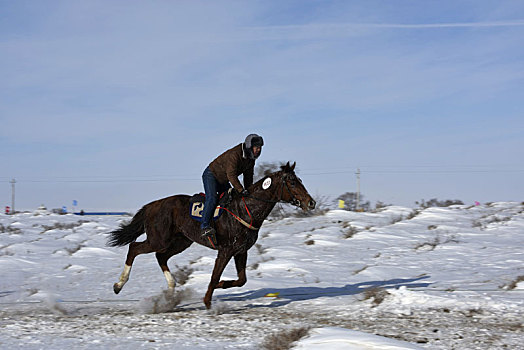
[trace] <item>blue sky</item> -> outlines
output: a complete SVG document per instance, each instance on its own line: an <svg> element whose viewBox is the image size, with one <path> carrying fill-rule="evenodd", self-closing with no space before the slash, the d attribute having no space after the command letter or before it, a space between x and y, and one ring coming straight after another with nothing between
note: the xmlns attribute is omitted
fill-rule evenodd
<svg viewBox="0 0 524 350"><path fill-rule="evenodd" d="M361 190L368 200L411 206L420 198L461 199L467 203L506 200L524 200L524 143L524 2L516 1L90 1L0 1L0 185L0 206L11 204L10 179L16 178L16 209L32 209L43 203L50 208L68 206L76 199L85 210L135 210L151 200L178 193L193 193L201 190L200 174L212 159L253 132L263 135L266 142L260 162L296 161L299 174L312 195L335 196L356 189L355 170L361 168Z"/></svg>

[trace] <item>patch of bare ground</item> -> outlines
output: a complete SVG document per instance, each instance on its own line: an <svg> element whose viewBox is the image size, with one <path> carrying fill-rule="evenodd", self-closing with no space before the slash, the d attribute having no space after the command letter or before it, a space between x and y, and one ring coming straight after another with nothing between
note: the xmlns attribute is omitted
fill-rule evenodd
<svg viewBox="0 0 524 350"><path fill-rule="evenodd" d="M61 337L65 334L73 334L80 339L96 339L107 340L116 337L134 337L169 342L173 335L165 331L166 327L177 330L176 336L191 338L197 334L201 339L230 341L245 344L253 344L253 349L261 349L264 343L276 345L265 349L279 349L280 340L291 339L290 345L303 333L297 330L329 326L346 328L410 342L429 349L524 349L521 341L524 335L521 313L495 312L482 309L459 310L441 309L417 309L408 315L396 314L383 311L378 307L372 307L373 300L383 296L380 290L372 290L367 301L369 308L348 308L341 304L339 309L332 307L325 308L298 302L282 306L272 306L254 304L249 301L226 303L227 307L220 313L207 312L199 302L183 303L172 312L145 314L136 309L136 303L120 304L66 304L66 314L58 315L43 306L27 306L23 309L7 308L0 311L0 338L11 335L14 329L23 336L37 329L39 336ZM288 337L286 332L294 333ZM276 336L269 339L270 334Z"/></svg>

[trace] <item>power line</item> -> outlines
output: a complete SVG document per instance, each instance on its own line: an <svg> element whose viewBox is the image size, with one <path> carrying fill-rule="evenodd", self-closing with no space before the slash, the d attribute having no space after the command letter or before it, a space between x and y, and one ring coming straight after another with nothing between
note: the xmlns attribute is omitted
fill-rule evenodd
<svg viewBox="0 0 524 350"><path fill-rule="evenodd" d="M157 176L139 176L135 177L115 176L93 176L87 177L83 176L35 178L24 178L18 177L17 182L22 183L114 183L137 182L162 182L185 181L201 181L200 176L188 176L180 177L180 175L159 175ZM443 169L438 166L415 166L404 169L385 169L368 170L364 167L360 167L360 174L462 174L519 173L524 173L524 169L505 169L501 168L483 169L463 169L455 168ZM297 173L301 176L338 175L339 174L354 174L355 169L343 169L338 170L324 171L314 171L318 169L305 170ZM0 178L5 181L10 178ZM371 169L377 167L367 167Z"/></svg>
<svg viewBox="0 0 524 350"><path fill-rule="evenodd" d="M160 179L156 178L132 178L96 179L62 179L58 178L52 179L27 179L19 178L18 182L25 183L112 183L135 182L162 182L185 181L191 181L202 180L197 178L177 178L173 177L173 178Z"/></svg>
<svg viewBox="0 0 524 350"><path fill-rule="evenodd" d="M361 170L361 175L362 173L373 174L449 174L472 173L523 173L524 169L512 170L495 169L491 170ZM305 172L300 174L301 176L322 175L348 174L354 172L354 170L349 170L345 171L335 171L313 172Z"/></svg>
<svg viewBox="0 0 524 350"><path fill-rule="evenodd" d="M189 181L198 180L195 178L189 178L185 179L137 179L103 180L24 180L19 182L32 183L113 183L136 182L161 182L184 181Z"/></svg>

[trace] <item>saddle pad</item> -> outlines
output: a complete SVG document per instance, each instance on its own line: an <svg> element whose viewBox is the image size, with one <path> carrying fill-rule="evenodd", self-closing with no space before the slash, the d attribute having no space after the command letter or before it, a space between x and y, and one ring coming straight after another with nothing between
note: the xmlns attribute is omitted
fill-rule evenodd
<svg viewBox="0 0 524 350"><path fill-rule="evenodd" d="M190 208L190 213L189 213L191 218L200 222L202 221L202 217L204 206L205 199L205 195L202 193L201 193L193 195L190 199L190 203L189 210ZM219 218L223 211L222 209L216 208L213 216L213 220L217 220Z"/></svg>

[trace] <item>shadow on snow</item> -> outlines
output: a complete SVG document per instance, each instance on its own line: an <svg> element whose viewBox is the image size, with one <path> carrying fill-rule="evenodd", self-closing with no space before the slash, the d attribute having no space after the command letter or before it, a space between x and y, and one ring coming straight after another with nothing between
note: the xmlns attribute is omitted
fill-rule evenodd
<svg viewBox="0 0 524 350"><path fill-rule="evenodd" d="M282 288L264 288L240 293L220 295L216 298L222 301L244 301L257 299L263 297L269 293L279 293L278 297L270 304L261 305L257 304L248 305L248 307L278 307L283 306L295 301L311 300L323 297L333 297L355 295L359 294L371 288L397 289L403 286L407 288L421 288L430 286L432 282L419 282L431 276L422 276L422 277L406 279L393 279L385 281L373 281L350 284L340 287L304 287Z"/></svg>

